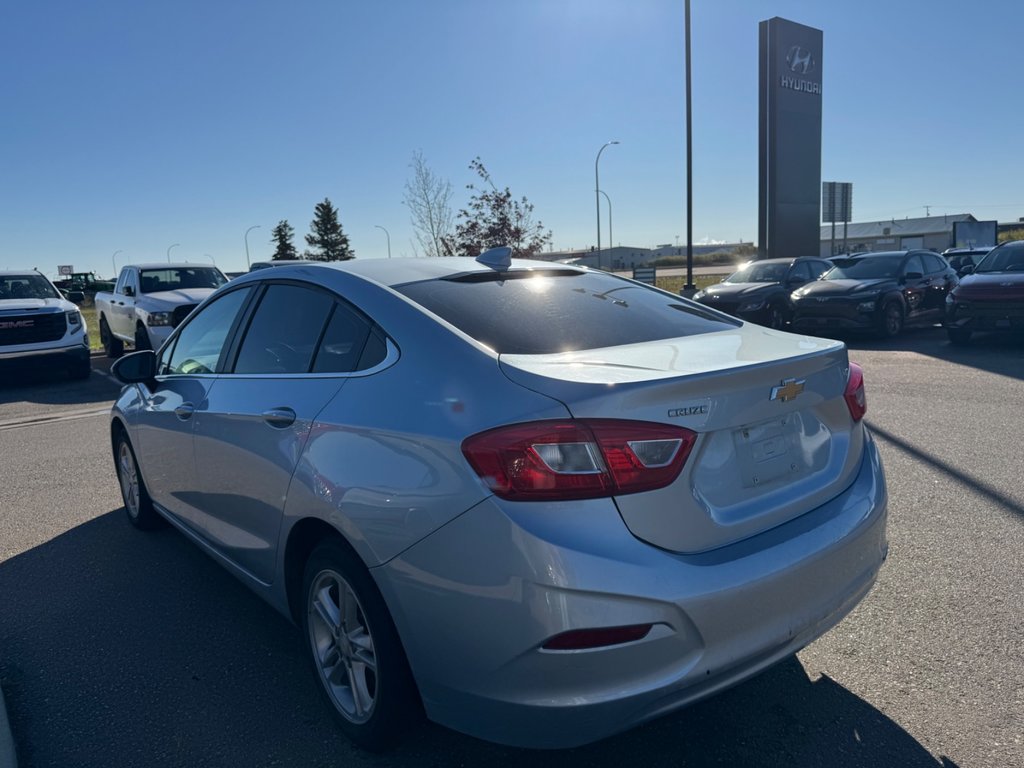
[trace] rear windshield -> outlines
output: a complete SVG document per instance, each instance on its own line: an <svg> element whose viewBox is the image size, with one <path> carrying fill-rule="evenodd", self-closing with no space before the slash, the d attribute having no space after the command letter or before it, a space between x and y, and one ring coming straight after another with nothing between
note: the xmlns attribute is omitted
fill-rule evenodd
<svg viewBox="0 0 1024 768"><path fill-rule="evenodd" d="M666 293L607 274L558 271L548 272L475 273L462 277L416 282L395 287L401 293L500 354L545 354L601 348L719 331L740 325Z"/></svg>
<svg viewBox="0 0 1024 768"><path fill-rule="evenodd" d="M825 273L823 278L828 280L841 279L873 279L894 278L898 276L903 257L901 254L889 256L877 256L848 259L836 260L834 268Z"/></svg>

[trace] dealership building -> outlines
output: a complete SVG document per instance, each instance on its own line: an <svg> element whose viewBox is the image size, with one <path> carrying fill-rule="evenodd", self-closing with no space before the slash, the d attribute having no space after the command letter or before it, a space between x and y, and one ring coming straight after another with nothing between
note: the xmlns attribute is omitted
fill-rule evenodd
<svg viewBox="0 0 1024 768"><path fill-rule="evenodd" d="M844 224L835 224L835 253L870 251L900 250L924 248L940 252L956 245L954 238L955 224L979 223L972 214L961 214L899 219L889 219L874 222L852 223L845 225L846 244L844 248ZM833 253L833 228L830 223L820 228L820 256L827 257ZM980 245L991 245L995 243L976 243Z"/></svg>

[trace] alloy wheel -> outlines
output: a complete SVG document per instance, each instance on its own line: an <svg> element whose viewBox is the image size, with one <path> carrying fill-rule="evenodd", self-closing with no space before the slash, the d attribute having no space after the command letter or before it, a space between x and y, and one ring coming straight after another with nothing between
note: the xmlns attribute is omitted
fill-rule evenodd
<svg viewBox="0 0 1024 768"><path fill-rule="evenodd" d="M317 575L309 592L307 616L310 643L316 668L328 694L340 714L349 721L358 724L367 722L373 714L377 699L377 658L372 634L359 598L347 580L335 570L325 570Z"/></svg>
<svg viewBox="0 0 1024 768"><path fill-rule="evenodd" d="M131 450L126 442L121 442L118 454L118 472L123 498L128 515L133 518L138 518L140 506L139 480Z"/></svg>

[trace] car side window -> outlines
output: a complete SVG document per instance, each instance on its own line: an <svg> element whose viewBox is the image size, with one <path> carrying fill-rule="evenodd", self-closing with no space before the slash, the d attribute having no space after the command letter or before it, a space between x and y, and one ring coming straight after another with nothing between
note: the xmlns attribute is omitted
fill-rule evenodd
<svg viewBox="0 0 1024 768"><path fill-rule="evenodd" d="M925 272L928 274L932 274L944 272L947 266L945 262L941 257L931 254L923 254L922 258L923 258L925 266Z"/></svg>
<svg viewBox="0 0 1024 768"><path fill-rule="evenodd" d="M222 295L195 314L177 335L166 364L162 360L158 362L157 370L159 374L208 374L216 372L219 359L234 323L251 292L251 288L245 288Z"/></svg>
<svg viewBox="0 0 1024 768"><path fill-rule="evenodd" d="M345 373L370 368L382 361L386 355L386 351L378 336L372 333L371 324L358 313L342 303L337 303L335 307L314 361L313 372L318 373L334 372Z"/></svg>
<svg viewBox="0 0 1024 768"><path fill-rule="evenodd" d="M805 283L811 280L812 278L810 267L807 262L797 262L794 266L790 273L789 279L790 281L799 280Z"/></svg>
<svg viewBox="0 0 1024 768"><path fill-rule="evenodd" d="M816 261L808 263L812 273L812 279L817 280L823 274L834 266L831 262L823 261Z"/></svg>
<svg viewBox="0 0 1024 768"><path fill-rule="evenodd" d="M920 255L916 254L909 258L905 265L903 272L905 274L916 273L924 275L925 270Z"/></svg>
<svg viewBox="0 0 1024 768"><path fill-rule="evenodd" d="M290 284L270 284L255 311L240 347L233 371L237 374L292 374L309 372L314 354L334 304L332 297L325 292Z"/></svg>

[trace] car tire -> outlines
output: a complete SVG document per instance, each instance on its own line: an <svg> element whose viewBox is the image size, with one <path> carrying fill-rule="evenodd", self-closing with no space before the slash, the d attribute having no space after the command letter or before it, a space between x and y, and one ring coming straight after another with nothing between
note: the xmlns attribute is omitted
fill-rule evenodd
<svg viewBox="0 0 1024 768"><path fill-rule="evenodd" d="M768 309L768 327L778 330L784 329L786 325L786 318L785 313L780 305L771 305Z"/></svg>
<svg viewBox="0 0 1024 768"><path fill-rule="evenodd" d="M151 350L153 348L149 338L148 333L143 325L139 323L136 327L134 338L135 351Z"/></svg>
<svg viewBox="0 0 1024 768"><path fill-rule="evenodd" d="M895 301L891 301L883 306L879 331L880 336L884 338L891 338L896 336L902 331L904 322L902 307Z"/></svg>
<svg viewBox="0 0 1024 768"><path fill-rule="evenodd" d="M108 358L113 359L121 357L124 351L123 342L112 335L105 317L101 315L99 322L99 330L102 345Z"/></svg>
<svg viewBox="0 0 1024 768"><path fill-rule="evenodd" d="M969 343L972 335L972 330L968 328L947 328L947 334L950 342L955 345L965 345Z"/></svg>
<svg viewBox="0 0 1024 768"><path fill-rule="evenodd" d="M327 539L314 549L305 565L300 619L305 649L320 691L329 705L341 730L357 745L369 751L380 751L394 743L394 737L418 718L421 708L419 696L401 643L386 605L368 571L352 550L339 540Z"/></svg>
<svg viewBox="0 0 1024 768"><path fill-rule="evenodd" d="M127 517L134 526L142 530L152 530L162 527L166 522L155 510L141 475L135 455L127 436L123 433L118 436L115 445L115 468Z"/></svg>

